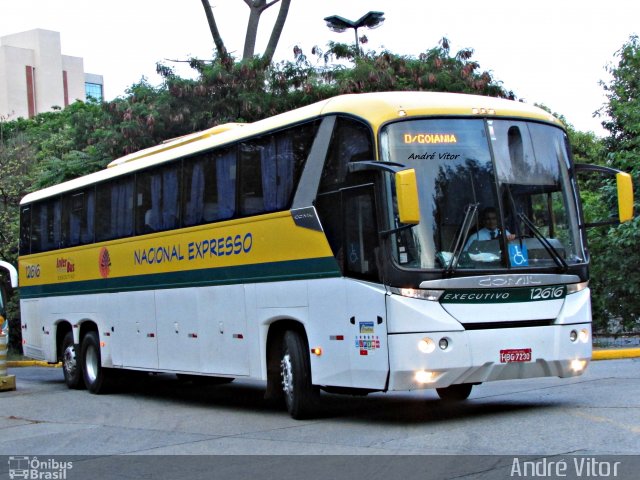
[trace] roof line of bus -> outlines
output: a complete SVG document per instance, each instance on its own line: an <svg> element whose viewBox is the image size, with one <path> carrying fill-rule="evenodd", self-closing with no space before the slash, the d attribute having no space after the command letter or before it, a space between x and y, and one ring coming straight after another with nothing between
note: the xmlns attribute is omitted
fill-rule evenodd
<svg viewBox="0 0 640 480"><path fill-rule="evenodd" d="M106 169L28 194L21 200L22 205L85 187L179 158L187 157L213 148L230 144L307 120L313 120L332 113L347 113L367 119L375 127L387 121L413 115L441 115L472 116L476 110L485 112L489 111L500 117L519 117L561 124L554 117L538 108L510 100L472 95L435 92L378 92L372 93L343 95L335 97L251 123L229 123L166 141L160 144L119 158L111 162Z"/></svg>

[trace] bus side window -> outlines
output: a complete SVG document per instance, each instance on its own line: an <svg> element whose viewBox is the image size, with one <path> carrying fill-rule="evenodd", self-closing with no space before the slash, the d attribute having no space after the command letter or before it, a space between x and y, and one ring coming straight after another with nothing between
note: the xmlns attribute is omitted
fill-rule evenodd
<svg viewBox="0 0 640 480"><path fill-rule="evenodd" d="M136 234L143 234L177 228L179 223L180 182L181 163L174 164L150 170L137 175L136 180Z"/></svg>
<svg viewBox="0 0 640 480"><path fill-rule="evenodd" d="M83 192L74 192L63 197L62 221L62 247L68 247L82 245L93 242L94 230L95 196L95 190L91 189Z"/></svg>
<svg viewBox="0 0 640 480"><path fill-rule="evenodd" d="M20 219L20 242L19 255L25 255L31 253L31 212L32 208L30 206L26 206L21 208Z"/></svg>
<svg viewBox="0 0 640 480"><path fill-rule="evenodd" d="M347 174L347 166L349 162L374 159L373 142L371 130L364 123L348 118L341 117L337 119L320 182L319 193L325 193L345 185Z"/></svg>
<svg viewBox="0 0 640 480"><path fill-rule="evenodd" d="M240 214L249 215L282 210L290 205L293 192L299 179L307 155L312 143L318 123L314 122L269 135L241 144L240 149Z"/></svg>
<svg viewBox="0 0 640 480"><path fill-rule="evenodd" d="M31 237L31 253L45 252L51 250L59 248L62 240L61 233L61 219L62 211L60 198L54 198L38 203L33 206L32 216Z"/></svg>
<svg viewBox="0 0 640 480"><path fill-rule="evenodd" d="M235 213L236 151L235 147L233 148L220 150L199 155L192 159L185 161L184 166L184 177L183 226L192 226L233 217Z"/></svg>
<svg viewBox="0 0 640 480"><path fill-rule="evenodd" d="M96 241L99 242L116 238L132 236L133 230L133 177L124 177L117 180L98 185L96 192L96 209L97 213L96 217L100 219L96 224Z"/></svg>
<svg viewBox="0 0 640 480"><path fill-rule="evenodd" d="M267 140L263 138L240 144L239 167L239 186L240 214L244 216L263 213L268 210L264 202L263 185L263 171L264 165L271 154L271 146Z"/></svg>

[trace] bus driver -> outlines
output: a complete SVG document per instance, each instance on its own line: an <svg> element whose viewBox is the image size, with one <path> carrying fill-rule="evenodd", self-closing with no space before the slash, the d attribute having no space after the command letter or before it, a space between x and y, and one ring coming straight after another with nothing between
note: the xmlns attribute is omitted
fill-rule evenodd
<svg viewBox="0 0 640 480"><path fill-rule="evenodd" d="M468 250L471 245L474 241L483 241L495 239L501 237L501 231L498 226L498 218L496 209L493 207L487 207L481 212L483 228L470 235L468 240L465 246L465 250ZM516 237L507 230L505 230L507 238L507 240L514 240Z"/></svg>

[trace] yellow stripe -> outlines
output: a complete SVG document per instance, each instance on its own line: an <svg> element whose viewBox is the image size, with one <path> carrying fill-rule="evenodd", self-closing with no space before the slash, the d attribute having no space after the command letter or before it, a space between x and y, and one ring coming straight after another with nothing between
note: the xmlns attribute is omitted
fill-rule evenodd
<svg viewBox="0 0 640 480"><path fill-rule="evenodd" d="M596 350L592 351L592 360L605 360L616 359L633 358L640 357L640 348L622 348L618 349Z"/></svg>
<svg viewBox="0 0 640 480"><path fill-rule="evenodd" d="M332 253L324 233L296 226L289 211L248 218L118 240L23 257L19 258L21 286L26 287L152 274L167 273L212 268L254 265L278 262L331 257Z"/></svg>

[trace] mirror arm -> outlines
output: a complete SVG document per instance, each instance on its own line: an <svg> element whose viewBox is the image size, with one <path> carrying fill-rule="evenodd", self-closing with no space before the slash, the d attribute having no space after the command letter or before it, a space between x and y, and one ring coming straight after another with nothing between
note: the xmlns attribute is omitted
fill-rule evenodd
<svg viewBox="0 0 640 480"><path fill-rule="evenodd" d="M393 162L377 161L358 161L356 162L352 162L348 164L347 169L349 173L361 172L366 171L384 171L394 173L401 171L407 168L406 166L398 163Z"/></svg>

